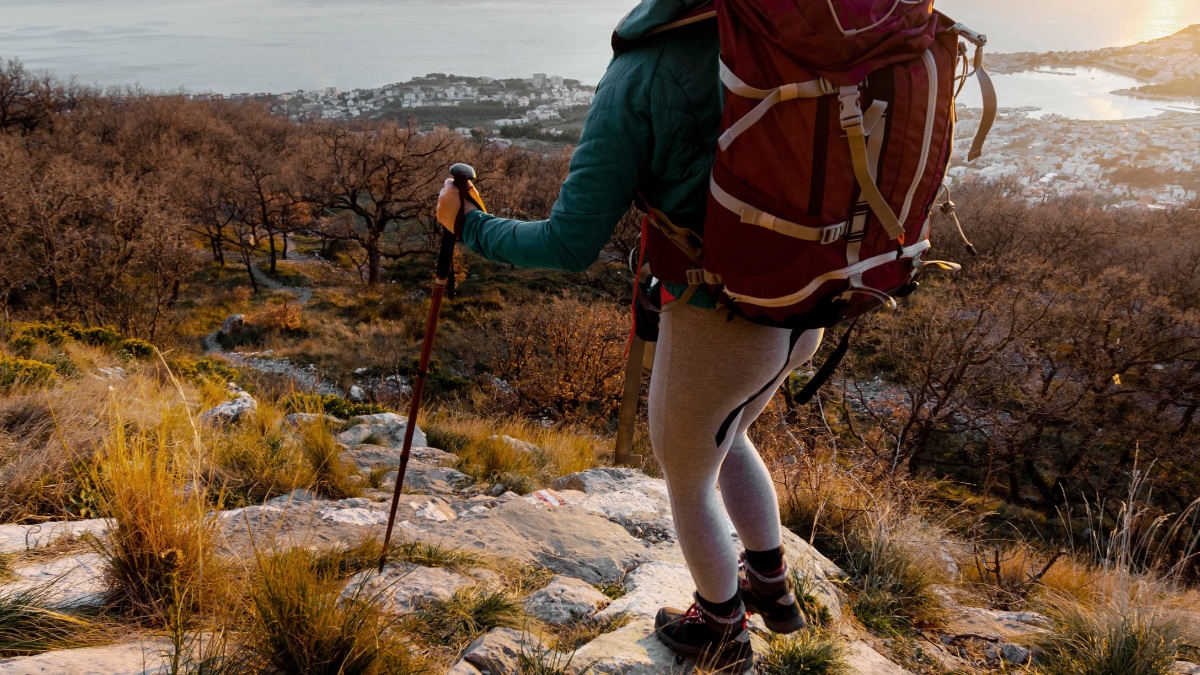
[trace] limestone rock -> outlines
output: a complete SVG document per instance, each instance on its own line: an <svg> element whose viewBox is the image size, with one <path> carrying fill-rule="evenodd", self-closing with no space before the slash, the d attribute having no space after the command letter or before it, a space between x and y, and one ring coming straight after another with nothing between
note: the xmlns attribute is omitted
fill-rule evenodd
<svg viewBox="0 0 1200 675"><path fill-rule="evenodd" d="M447 671L447 675L481 675L480 671L472 665L464 660L458 662Z"/></svg>
<svg viewBox="0 0 1200 675"><path fill-rule="evenodd" d="M156 675L168 672L167 656L170 644L164 639L133 643L47 652L40 655L0 659L0 675Z"/></svg>
<svg viewBox="0 0 1200 675"><path fill-rule="evenodd" d="M249 393L242 391L233 400L220 404L209 410L202 412L197 419L203 425L219 426L233 424L248 416L253 415L257 408L257 402Z"/></svg>
<svg viewBox="0 0 1200 675"><path fill-rule="evenodd" d="M373 414L355 416L350 419L351 423L355 425L373 425L404 424L407 422L407 418L394 412L386 412Z"/></svg>
<svg viewBox="0 0 1200 675"><path fill-rule="evenodd" d="M474 481L471 477L454 469L445 467L433 467L420 463L410 463L406 470L405 487L425 493L434 493L449 494L469 485ZM382 481L382 485L390 489L394 487L398 474L396 470L385 475Z"/></svg>
<svg viewBox="0 0 1200 675"><path fill-rule="evenodd" d="M356 385L352 385L349 392L349 397L351 401L358 402L362 402L366 400L366 394L362 387Z"/></svg>
<svg viewBox="0 0 1200 675"><path fill-rule="evenodd" d="M889 661L864 642L859 641L849 644L846 651L846 661L851 672L857 675L912 675L912 673Z"/></svg>
<svg viewBox="0 0 1200 675"><path fill-rule="evenodd" d="M505 435L492 435L487 440L498 440L510 448L524 455L537 455L542 453L542 449L534 444Z"/></svg>
<svg viewBox="0 0 1200 675"><path fill-rule="evenodd" d="M102 605L107 588L104 577L108 566L103 557L94 553L67 556L45 563L18 567L11 573L15 580L10 583L0 585L0 595L17 595L32 591L38 591L38 598L47 606L60 609L96 606Z"/></svg>
<svg viewBox="0 0 1200 675"><path fill-rule="evenodd" d="M574 618L587 617L609 604L610 599L590 585L578 579L558 575L547 586L527 596L523 602L526 612L548 623L564 623Z"/></svg>
<svg viewBox="0 0 1200 675"><path fill-rule="evenodd" d="M302 488L291 491L287 494L279 496L265 502L264 506L269 506L277 508L284 508L301 504L305 504L320 500L320 496L315 492Z"/></svg>
<svg viewBox="0 0 1200 675"><path fill-rule="evenodd" d="M1015 665L1026 665L1030 663L1032 655L1030 649L1021 645L1010 643L999 643L1000 654L1004 660Z"/></svg>
<svg viewBox="0 0 1200 675"><path fill-rule="evenodd" d="M521 633L509 628L500 627L492 630L473 641L465 651L463 660L477 669L484 675L512 675L516 673L519 661L519 656L522 652L524 640Z"/></svg>
<svg viewBox="0 0 1200 675"><path fill-rule="evenodd" d="M245 326L245 314L235 314L226 318L223 322L220 329L220 333L224 335L235 335L241 333Z"/></svg>
<svg viewBox="0 0 1200 675"><path fill-rule="evenodd" d="M685 610L693 601L694 584L688 568L683 564L663 562L649 562L642 565L626 576L624 584L628 591L624 596L614 601L606 608L597 614L597 618L604 618L622 612L636 616L653 618L660 607L670 606Z"/></svg>
<svg viewBox="0 0 1200 675"><path fill-rule="evenodd" d="M381 574L374 569L362 572L348 580L342 596L349 596L357 592L380 595L386 599L388 608L394 612L409 611L421 602L450 599L455 591L473 583L467 577L443 568L430 568L401 562L387 564Z"/></svg>
<svg viewBox="0 0 1200 675"><path fill-rule="evenodd" d="M557 490L574 490L589 493L611 491L618 488L623 481L649 478L639 470L626 468L602 467L565 475L553 481L551 488Z"/></svg>
<svg viewBox="0 0 1200 675"><path fill-rule="evenodd" d="M0 525L0 554L21 552L50 544L64 538L68 539L81 537L86 531L101 537L107 535L111 522L104 519L89 519L87 520L47 522L34 525L22 525L16 524Z"/></svg>
<svg viewBox="0 0 1200 675"><path fill-rule="evenodd" d="M588 672L616 675L678 675L691 670L691 663L677 664L674 655L654 634L654 618L640 618L626 626L601 636L577 650L570 658L571 669L577 672L591 666Z"/></svg>
<svg viewBox="0 0 1200 675"><path fill-rule="evenodd" d="M502 496L495 507L483 513L458 519L444 535L465 549L542 565L560 574L576 577L588 582L615 581L621 577L624 569L647 559L647 544L630 536L621 526L610 522L600 515L575 505L549 506L541 503L532 504L521 498L506 499Z"/></svg>
<svg viewBox="0 0 1200 675"><path fill-rule="evenodd" d="M1185 661L1174 661L1171 671L1172 675L1200 675L1200 665Z"/></svg>
<svg viewBox="0 0 1200 675"><path fill-rule="evenodd" d="M398 447L402 446L407 427L407 420L394 413L380 413L382 414L356 417L351 420L354 425L336 437L337 441L347 446L356 446L371 438L374 445L385 445L389 447ZM413 446L427 446L427 438L423 431L418 426L414 431ZM390 421L364 422L360 420L376 418Z"/></svg>
<svg viewBox="0 0 1200 675"><path fill-rule="evenodd" d="M360 470L367 471L379 465L390 466L394 468L399 466L402 447L398 446L394 447L362 443L349 448L342 453L342 458L354 462ZM458 463L459 456L432 447L414 446L410 451L410 468L416 463L426 464L432 466L451 467Z"/></svg>
<svg viewBox="0 0 1200 675"><path fill-rule="evenodd" d="M289 427L295 429L300 427L305 424L310 424L320 419L323 415L316 413L293 413L286 416L284 420L284 424ZM323 416L326 423L332 427L338 427L346 422L332 415L326 414Z"/></svg>

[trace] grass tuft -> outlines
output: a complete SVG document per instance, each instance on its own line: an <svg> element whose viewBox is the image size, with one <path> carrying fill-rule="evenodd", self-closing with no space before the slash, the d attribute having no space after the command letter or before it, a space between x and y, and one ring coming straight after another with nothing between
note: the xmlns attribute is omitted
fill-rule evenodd
<svg viewBox="0 0 1200 675"><path fill-rule="evenodd" d="M300 424L299 430L300 442L303 454L309 465L311 489L332 499L356 498L362 490L348 479L352 472L341 458L341 447L333 438L331 425L323 416L318 416Z"/></svg>
<svg viewBox="0 0 1200 675"><path fill-rule="evenodd" d="M1065 599L1049 611L1055 627L1053 632L1038 642L1044 653L1042 660L1047 672L1074 675L1165 675L1170 673L1180 646L1179 627L1163 621L1146 611L1135 608L1121 608L1106 604L1089 606Z"/></svg>
<svg viewBox="0 0 1200 675"><path fill-rule="evenodd" d="M98 644L105 641L103 634L95 624L85 619L46 608L46 599L50 589L46 586L17 593L0 593L0 657L29 655L50 651Z"/></svg>
<svg viewBox="0 0 1200 675"><path fill-rule="evenodd" d="M802 631L796 634L784 636L772 634L768 639L766 652L758 665L758 672L762 675L841 675L849 672L844 656L844 649L835 634L820 629Z"/></svg>
<svg viewBox="0 0 1200 675"><path fill-rule="evenodd" d="M359 588L344 592L340 571L323 564L317 555L303 548L262 556L250 593L253 616L253 629L249 634L249 645L275 672L320 675L401 675L422 671L420 663L411 656L400 642L396 630L398 620L386 612L382 597Z"/></svg>
<svg viewBox="0 0 1200 675"><path fill-rule="evenodd" d="M560 652L572 652L602 635L619 629L631 623L634 617L626 612L619 612L599 620L586 616L575 616L570 620L562 624L548 627L555 636L553 648Z"/></svg>
<svg viewBox="0 0 1200 675"><path fill-rule="evenodd" d="M111 598L116 603L136 613L162 617L168 607L186 597L190 606L200 606L220 589L227 567L218 547L218 521L210 514L205 491L185 480L162 436L135 435L127 439L121 424L114 424L114 430L106 440L104 449L91 469L91 480L98 489L101 515L114 521L115 527L107 538L92 540L93 546L108 561Z"/></svg>
<svg viewBox="0 0 1200 675"><path fill-rule="evenodd" d="M457 649L464 647L477 637L497 627L520 628L525 619L520 602L509 593L502 591L490 591L475 585L458 589L449 600L429 602L417 608L409 620L409 631L419 636L429 644Z"/></svg>

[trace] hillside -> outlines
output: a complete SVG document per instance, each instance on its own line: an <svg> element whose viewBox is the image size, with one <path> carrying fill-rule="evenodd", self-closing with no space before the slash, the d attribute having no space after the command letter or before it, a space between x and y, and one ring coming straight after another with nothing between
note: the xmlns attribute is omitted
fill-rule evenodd
<svg viewBox="0 0 1200 675"><path fill-rule="evenodd" d="M404 419L425 319L437 236L432 200L453 161L471 162L492 210L524 219L548 215L570 154L499 149L456 134L375 120L293 122L256 104L96 92L33 77L11 62L0 73L0 97L20 101L0 116L0 412L0 673L257 673L652 674L684 671L648 632L648 616L664 603L688 604L691 588L643 415L636 427L637 466L611 466L631 294L626 258L637 246L639 214L631 208L598 262L580 274L513 269L460 249L419 421ZM794 399L813 371L799 368L749 433L775 478L794 580L811 628L785 639L751 623L762 674L1191 673L1200 659L1196 592L1200 383L1200 217L1195 209L1109 212L1076 197L1027 201L1013 183L979 181L954 190L957 213L980 255L972 258L950 219L936 212L931 225L938 258L963 262L957 277L928 275L897 312L863 317L838 377L807 406ZM384 552L381 541L401 440L411 421L420 431L398 510L398 543Z"/></svg>
<svg viewBox="0 0 1200 675"><path fill-rule="evenodd" d="M1135 96L1192 99L1200 98L1200 25L1193 25L1170 36L1130 46L1075 52L1019 53L991 55L988 62L989 70L999 73L1013 73L1047 67L1096 67L1146 80L1149 84L1117 93Z"/></svg>

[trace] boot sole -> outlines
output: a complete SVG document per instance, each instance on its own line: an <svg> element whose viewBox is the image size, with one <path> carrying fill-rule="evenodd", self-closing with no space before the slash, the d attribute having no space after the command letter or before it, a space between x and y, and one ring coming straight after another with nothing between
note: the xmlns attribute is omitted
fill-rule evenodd
<svg viewBox="0 0 1200 675"><path fill-rule="evenodd" d="M807 623L802 613L798 614L794 617L782 621L773 619L755 604L748 594L742 597L747 611L759 615L763 620L768 629L778 634L791 634L807 627Z"/></svg>
<svg viewBox="0 0 1200 675"><path fill-rule="evenodd" d="M726 659L712 656L707 649L702 649L674 641L661 627L655 629L655 634L661 643L668 647L678 657L692 661L706 670L717 672L744 673L752 669L754 664L754 656L752 651L746 657L739 659Z"/></svg>

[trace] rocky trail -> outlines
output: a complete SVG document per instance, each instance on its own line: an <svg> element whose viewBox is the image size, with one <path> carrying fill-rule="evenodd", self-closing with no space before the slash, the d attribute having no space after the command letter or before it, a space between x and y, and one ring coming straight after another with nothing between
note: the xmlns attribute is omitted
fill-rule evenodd
<svg viewBox="0 0 1200 675"><path fill-rule="evenodd" d="M595 672L628 675L657 675L687 671L653 636L653 614L663 605L685 607L691 603L692 582L676 540L664 482L630 468L599 468L560 477L547 489L521 496L497 486L474 484L470 477L454 469L458 456L430 446L419 428L397 517L399 536L481 555L480 559L513 561L547 570L548 584L521 599L527 614L551 625L588 616L598 621L622 612L633 620L614 631L601 635L568 656L574 664L590 664ZM378 490L366 489L362 497L334 501L303 489L259 504L214 513L227 551L234 556L251 556L251 546L330 548L383 534L395 474L390 473ZM0 596L39 587L52 589L47 602L59 608L93 607L103 601L105 564L87 545L72 545L85 532L108 537L108 522L93 520L0 527L0 553L22 553L29 562L12 570ZM0 660L0 675L131 675L168 672L166 644L154 634L116 644ZM887 650L844 618L838 582L844 573L804 540L784 530L788 562L808 579L811 595L827 609L846 643L850 672L862 675L898 675L908 672L881 655ZM1042 617L961 606L947 591L944 599L953 619L940 639L931 639L926 651L949 667L961 667L956 640L983 640L998 662L1026 663L1030 651L1018 644L1022 636L1045 629ZM393 612L407 612L428 600L445 600L463 586L499 587L499 576L485 565L450 568L391 563L380 576L372 570L348 579L348 589L361 585L385 593ZM337 438L344 457L364 471L397 465L407 419L393 413L358 417L343 424ZM512 675L520 653L538 642L535 636L500 627L475 640L452 671L455 675ZM229 423L253 407L253 399L245 395L201 415L207 424ZM766 630L756 617L750 624L760 647ZM615 601L597 590L615 585L624 591ZM284 422L293 426L305 420L297 413Z"/></svg>

